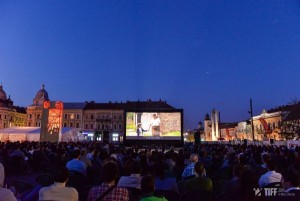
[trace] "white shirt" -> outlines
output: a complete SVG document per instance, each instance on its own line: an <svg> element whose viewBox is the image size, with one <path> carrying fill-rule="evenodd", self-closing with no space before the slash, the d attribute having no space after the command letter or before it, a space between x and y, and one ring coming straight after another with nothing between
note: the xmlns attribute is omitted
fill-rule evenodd
<svg viewBox="0 0 300 201"><path fill-rule="evenodd" d="M298 187L292 187L288 189L284 192L289 192L293 190L300 190L300 188Z"/></svg>
<svg viewBox="0 0 300 201"><path fill-rule="evenodd" d="M120 187L131 187L141 189L141 179L142 179L140 175L141 174L132 174L129 176L122 176L119 181L117 186Z"/></svg>
<svg viewBox="0 0 300 201"><path fill-rule="evenodd" d="M259 180L259 186L262 187L263 187L271 183L277 182L281 182L282 175L281 174L274 171L268 171L268 172L261 176Z"/></svg>
<svg viewBox="0 0 300 201"><path fill-rule="evenodd" d="M65 183L63 183L55 182L54 184L48 187L43 187L39 192L39 201L78 201L78 193L76 189L71 187L65 187Z"/></svg>
<svg viewBox="0 0 300 201"><path fill-rule="evenodd" d="M17 201L17 200L14 195L12 191L8 190L10 189L2 188L0 186L0 201Z"/></svg>
<svg viewBox="0 0 300 201"><path fill-rule="evenodd" d="M155 118L157 119L153 119L152 122L152 126L159 126L160 124L161 123L159 118Z"/></svg>

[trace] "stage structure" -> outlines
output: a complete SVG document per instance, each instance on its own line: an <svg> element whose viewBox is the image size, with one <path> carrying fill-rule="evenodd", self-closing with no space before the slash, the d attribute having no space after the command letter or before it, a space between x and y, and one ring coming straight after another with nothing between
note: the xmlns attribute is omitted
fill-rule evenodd
<svg viewBox="0 0 300 201"><path fill-rule="evenodd" d="M42 118L41 130L40 141L46 141L57 142L62 140L62 121L63 107L63 103L60 101L55 101L57 102L51 101L45 101L43 105Z"/></svg>

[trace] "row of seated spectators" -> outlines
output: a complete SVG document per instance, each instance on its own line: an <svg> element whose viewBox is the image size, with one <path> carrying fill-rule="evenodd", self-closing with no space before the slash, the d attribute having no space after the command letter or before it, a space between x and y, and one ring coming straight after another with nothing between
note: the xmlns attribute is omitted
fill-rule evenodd
<svg viewBox="0 0 300 201"><path fill-rule="evenodd" d="M259 200L255 190L265 187L274 187L282 189L291 195L287 199L299 198L300 151L298 147L289 149L285 146L275 146L203 144L196 146L187 143L182 149L176 150L174 148L157 150L132 148L127 149L97 142L57 143L44 142L40 143L34 142L25 142L21 143L0 143L0 161L5 167L7 174L32 174L37 172L43 174L38 179L40 184L18 195L19 199L24 201L33 200L49 200L48 194L53 200L53 188L65 186L73 187L69 193L56 194L59 196L54 200L144 200L231 200ZM41 187L50 185L56 180L51 189ZM68 169L66 174L63 169ZM279 200L287 198L283 196Z"/></svg>

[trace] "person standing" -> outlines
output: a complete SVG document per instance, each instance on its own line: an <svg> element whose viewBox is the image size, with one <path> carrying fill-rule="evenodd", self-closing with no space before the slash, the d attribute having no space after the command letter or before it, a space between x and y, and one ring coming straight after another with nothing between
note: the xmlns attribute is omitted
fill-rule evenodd
<svg viewBox="0 0 300 201"><path fill-rule="evenodd" d="M63 166L61 167L56 169L55 173L54 174L54 184L48 187L43 187L39 192L39 200L42 201L46 201L50 200L55 201L78 201L78 193L76 189L71 187L67 187L65 186L67 182L69 177L69 173L67 168Z"/></svg>
<svg viewBox="0 0 300 201"><path fill-rule="evenodd" d="M151 124L150 123L150 127L152 130L152 136L160 136L160 126L161 122L159 117L155 114L153 114L153 118Z"/></svg>

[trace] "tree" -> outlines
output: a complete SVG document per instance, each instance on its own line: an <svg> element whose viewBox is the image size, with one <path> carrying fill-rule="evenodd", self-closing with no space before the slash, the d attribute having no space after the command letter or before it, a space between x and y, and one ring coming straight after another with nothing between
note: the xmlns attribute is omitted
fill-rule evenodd
<svg viewBox="0 0 300 201"><path fill-rule="evenodd" d="M291 121L283 121L281 125L280 134L287 140L291 140L295 138L300 136L300 120L293 120Z"/></svg>

